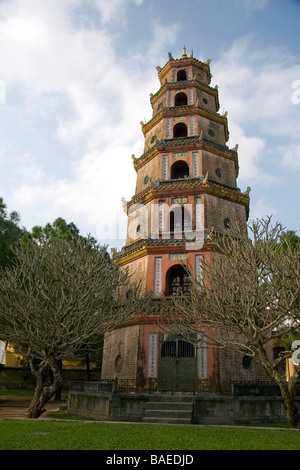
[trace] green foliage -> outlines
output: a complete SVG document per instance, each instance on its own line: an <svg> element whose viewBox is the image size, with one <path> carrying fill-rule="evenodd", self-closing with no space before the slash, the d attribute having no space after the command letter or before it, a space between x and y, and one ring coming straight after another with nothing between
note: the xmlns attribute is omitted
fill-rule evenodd
<svg viewBox="0 0 300 470"><path fill-rule="evenodd" d="M291 231L287 230L283 235L282 234L281 241L285 242L283 244L283 249L286 249L289 243L293 248L297 248L300 244L300 237L296 235L296 233L295 231Z"/></svg>
<svg viewBox="0 0 300 470"><path fill-rule="evenodd" d="M287 334L283 334L273 340L274 347L282 348L287 351L290 351L292 346L293 341L300 339L300 331L292 331ZM284 232L280 240L282 249L284 251L288 250L288 246L291 246L295 251L300 245L300 237L296 235L296 231L291 231L287 230L289 231ZM295 310L299 312L299 301L295 301Z"/></svg>
<svg viewBox="0 0 300 470"><path fill-rule="evenodd" d="M81 236L78 228L73 222L67 223L63 218L59 217L52 224L48 223L43 227L38 225L33 227L31 232L27 232L24 237L22 241L33 240L40 244L50 243L52 240L59 239L69 241L73 239L81 239L85 238ZM96 240L89 236L87 237L92 245L96 246Z"/></svg>
<svg viewBox="0 0 300 470"><path fill-rule="evenodd" d="M0 268L10 266L14 258L13 250L13 246L22 238L25 232L25 229L19 226L20 220L19 214L13 210L8 216L6 204L4 202L3 198L0 198Z"/></svg>

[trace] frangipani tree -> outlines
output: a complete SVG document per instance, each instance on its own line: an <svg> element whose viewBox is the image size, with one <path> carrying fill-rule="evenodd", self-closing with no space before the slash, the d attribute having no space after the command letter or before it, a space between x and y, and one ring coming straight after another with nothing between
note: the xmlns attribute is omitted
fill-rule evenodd
<svg viewBox="0 0 300 470"><path fill-rule="evenodd" d="M49 243L37 243L33 240L29 240L24 244L15 249L16 261L12 268L1 271L0 286L0 336L13 343L17 351L28 359L32 371L36 378L36 388L27 417L38 418L42 413L45 405L60 386L63 380L57 362L66 357L70 357L84 345L98 341L99 336L123 323L145 308L147 296L142 295L139 286L133 287L126 271L120 271L112 262L105 248L96 246L87 239L75 237L70 240L54 239ZM45 380L45 371L51 369L53 379L50 385Z"/></svg>
<svg viewBox="0 0 300 470"><path fill-rule="evenodd" d="M268 355L267 346L275 339L286 338L299 333L300 321L300 243L295 243L294 233L285 233L280 222L273 225L270 217L264 220L257 220L249 223L249 232L237 226L223 234L211 233L212 255L210 262L203 259L201 278L195 278L190 272L190 296L175 295L172 299L172 313L168 318L166 328L171 329L181 324L181 331L187 331L186 336L188 340L193 341L191 333L202 327L207 331L210 342L217 346L236 350L250 357L264 368L271 379L279 386L284 402L288 420L293 427L299 426L299 411L295 403L296 388L300 375L300 368L295 364L295 372L288 381L281 363L285 365L286 357L297 354L291 350L276 357Z"/></svg>

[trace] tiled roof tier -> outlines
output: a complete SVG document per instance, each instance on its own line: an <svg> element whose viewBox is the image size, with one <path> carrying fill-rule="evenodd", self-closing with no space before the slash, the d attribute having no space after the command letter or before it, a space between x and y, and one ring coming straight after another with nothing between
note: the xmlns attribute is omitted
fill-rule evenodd
<svg viewBox="0 0 300 470"><path fill-rule="evenodd" d="M172 67L176 67L178 65L187 66L191 65L196 67L205 71L209 82L210 82L212 76L210 72L210 68L208 62L205 63L193 57L187 58L189 57L182 57L179 59L175 59L172 57L170 57L170 60L166 63L164 67L159 69L158 75L161 82L162 82L163 78L168 72Z"/></svg>
<svg viewBox="0 0 300 470"><path fill-rule="evenodd" d="M182 115L183 111L185 115L192 114L196 113L207 118L222 124L225 128L226 140L228 140L229 134L227 127L227 117L218 113L210 111L200 106L194 104L192 105L186 105L180 106L166 107L162 108L162 110L146 123L141 122L142 127L142 131L144 135L153 127L164 117Z"/></svg>
<svg viewBox="0 0 300 470"><path fill-rule="evenodd" d="M143 154L138 158L134 158L134 167L136 171L141 167L147 162L156 156L159 151L164 151L166 148L179 147L183 146L188 148L203 149L216 153L216 151L223 156L234 160L236 164L236 171L238 174L237 150L231 149L227 146L222 145L198 135L186 137L165 139L157 140L154 146L149 149Z"/></svg>
<svg viewBox="0 0 300 470"><path fill-rule="evenodd" d="M150 102L151 102L152 106L156 101L165 91L165 89L171 89L179 87L181 87L184 85L189 85L189 86L193 85L198 88L202 89L208 93L213 95L215 96L217 100L217 104L219 104L218 97L218 92L217 88L211 86L197 79L193 79L176 82L168 82L164 83L160 89L154 94L151 94Z"/></svg>
<svg viewBox="0 0 300 470"><path fill-rule="evenodd" d="M173 180L162 180L150 183L150 185L144 190L133 196L131 200L127 202L127 206L126 209L128 214L130 210L130 207L136 204L143 204L155 198L171 196L175 192L177 196L179 191L181 195L193 193L196 191L198 194L205 193L214 195L245 205L248 212L249 204L249 192L241 193L240 189L223 184L203 176L199 177Z"/></svg>
<svg viewBox="0 0 300 470"><path fill-rule="evenodd" d="M164 239L162 238L157 239L151 238L144 239L140 239L122 248L121 252L114 252L114 261L118 264L123 264L128 261L139 256L143 256L147 254L151 248L157 248L161 247L165 251L167 247L173 251L179 251L181 252L185 250L186 244L191 243L196 239L188 239L184 237L179 239L169 238ZM206 241L210 232L206 229L204 232L204 241Z"/></svg>

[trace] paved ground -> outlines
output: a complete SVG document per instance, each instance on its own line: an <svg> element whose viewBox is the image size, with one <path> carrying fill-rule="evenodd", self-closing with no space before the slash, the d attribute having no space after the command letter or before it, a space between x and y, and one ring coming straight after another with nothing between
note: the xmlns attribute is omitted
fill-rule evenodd
<svg viewBox="0 0 300 470"><path fill-rule="evenodd" d="M0 419L24 419L27 417L27 413L31 399L31 397L2 396L0 395ZM49 418L49 413L57 411L63 406L65 402L55 402L51 401L45 406L46 412L38 419L45 418Z"/></svg>

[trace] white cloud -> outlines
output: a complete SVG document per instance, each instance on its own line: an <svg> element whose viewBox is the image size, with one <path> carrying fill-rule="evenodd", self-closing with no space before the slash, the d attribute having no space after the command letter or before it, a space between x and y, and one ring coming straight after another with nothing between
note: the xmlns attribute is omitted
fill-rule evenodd
<svg viewBox="0 0 300 470"><path fill-rule="evenodd" d="M74 165L72 179L53 178L46 174L28 154L19 158L19 170L22 174L22 184L15 191L14 196L17 207L24 205L24 213L26 217L26 207L35 207L37 214L36 224L42 225L62 215L69 220L76 220L77 225L81 227L90 227L90 231L100 242L104 242L106 238L119 239L119 248L123 245L126 232L126 218L122 209L121 197L130 198L131 194L127 194L135 185L135 174L130 156L131 147L112 145L102 153L98 151L87 154ZM89 231L83 231L84 236ZM127 171L131 166L131 172Z"/></svg>
<svg viewBox="0 0 300 470"><path fill-rule="evenodd" d="M124 20L124 15L126 10L130 4L134 4L138 6L142 4L144 0L95 0L94 3L96 7L100 12L103 23L106 24L113 20L122 21Z"/></svg>
<svg viewBox="0 0 300 470"><path fill-rule="evenodd" d="M130 198L134 191L136 177L130 156L134 152L137 156L143 148L144 141L139 121L151 119L150 92L154 93L160 88L154 66L165 64L167 47L171 52L181 27L180 23L165 24L158 18L152 21L152 35L142 56L132 55L129 68L126 57L117 57L114 41L109 25L114 20L121 22L121 29L125 28L126 18L120 18L130 6L142 4L141 0L88 0L84 3L98 9L100 21L91 28L89 23L75 21L75 11L79 9L83 18L82 2L78 0L11 0L0 3L0 35L1 79L5 83L9 101L12 91L17 90L23 101L13 110L19 122L32 121L33 134L28 136L32 141L38 132L37 122L43 126L50 123L52 132L44 144L50 157L45 164L40 153L40 148L30 147L26 140L23 150L17 148L18 128L5 153L11 162L15 161L18 168L11 191L14 196L14 205L24 218L41 224L61 216L73 221L86 233L85 227L92 227L101 237L106 233L101 229L110 223L109 215L115 213L117 218L121 207L121 197ZM255 37L249 36L236 41L228 52L216 63L212 62L211 68L219 87L221 106L229 111L230 147L239 144L240 179L243 184L274 181L271 170L264 167L267 137L281 135L290 138L297 127L296 113L299 108L291 103L292 82L300 78L300 68L291 64L289 55L281 49L262 48ZM292 148L285 156L284 162L295 161ZM62 163L70 169L61 177L59 170ZM62 144L58 156L55 148ZM51 174L46 166L51 164ZM22 131L30 129L28 124Z"/></svg>
<svg viewBox="0 0 300 470"><path fill-rule="evenodd" d="M278 211L273 205L266 201L264 197L261 197L253 206L253 208L251 205L250 214L250 220L262 219L270 216L274 216L274 221L278 213Z"/></svg>
<svg viewBox="0 0 300 470"><path fill-rule="evenodd" d="M300 140L297 142L293 142L284 146L280 147L279 150L282 157L282 161L283 165L284 166L293 171L299 171L300 169Z"/></svg>
<svg viewBox="0 0 300 470"><path fill-rule="evenodd" d="M293 159L290 153L284 156L280 149L282 139L295 142L299 128L299 115L297 106L293 105L291 100L292 90L291 86L296 77L300 75L300 61L295 59L291 54L282 48L268 47L261 49L259 41L255 36L251 35L235 41L231 49L224 54L216 64L212 63L213 78L218 80L221 105L221 109L229 110L230 145L239 144L240 166L240 172L241 178L274 181L273 173L273 166L267 167L267 161L264 151L268 139L268 150L272 149L273 155L273 164L283 157L285 161Z"/></svg>
<svg viewBox="0 0 300 470"><path fill-rule="evenodd" d="M152 116L149 95L158 85L153 62L165 46L175 40L177 25L165 26L166 40L160 41L162 27L158 21L153 29L153 39L143 58L143 69L128 67L128 63L116 60L112 36L104 29L76 28L72 22L71 1L45 0L42 7L38 0L28 0L25 4L19 0L12 0L0 9L0 43L3 75L10 88L21 89L25 104L23 109L24 119L32 119L34 126L47 120L51 123L56 146L60 141L66 148L56 157L54 142L48 141L45 145L52 161L52 167L61 166L59 158L68 158L69 173L67 177L53 171L47 173L37 149L28 147L28 152L21 156L11 155L17 166L13 192L15 205L22 215L22 219L30 218L33 224L43 224L61 215L83 227L91 227L101 238L104 234L101 227L107 225L111 214L115 213L117 219L122 212L121 196L130 197L134 191L136 175L130 157L132 153L139 154L143 149L144 141L139 123L148 112L147 120ZM119 15L119 8L128 6L130 1L110 1L110 8L106 10L107 2L99 1L93 4L106 12L105 22L110 21L113 15ZM124 237L124 222L120 236ZM140 0L132 0L136 5L140 4ZM54 150L51 156L52 145Z"/></svg>
<svg viewBox="0 0 300 470"><path fill-rule="evenodd" d="M153 40L151 41L149 50L147 55L147 59L154 63L156 60L156 65L159 65L159 61L162 60L164 64L166 60L166 49L173 45L179 31L181 27L179 22L172 25L167 26L161 22L162 21L158 18L152 22Z"/></svg>
<svg viewBox="0 0 300 470"><path fill-rule="evenodd" d="M245 135L243 128L236 123L232 122L230 125L231 142L238 143L239 147L238 151L239 155L239 163L240 167L239 178L242 182L248 182L261 180L266 178L266 175L260 172L259 168L265 145L265 141L261 138L254 136L249 136Z"/></svg>

